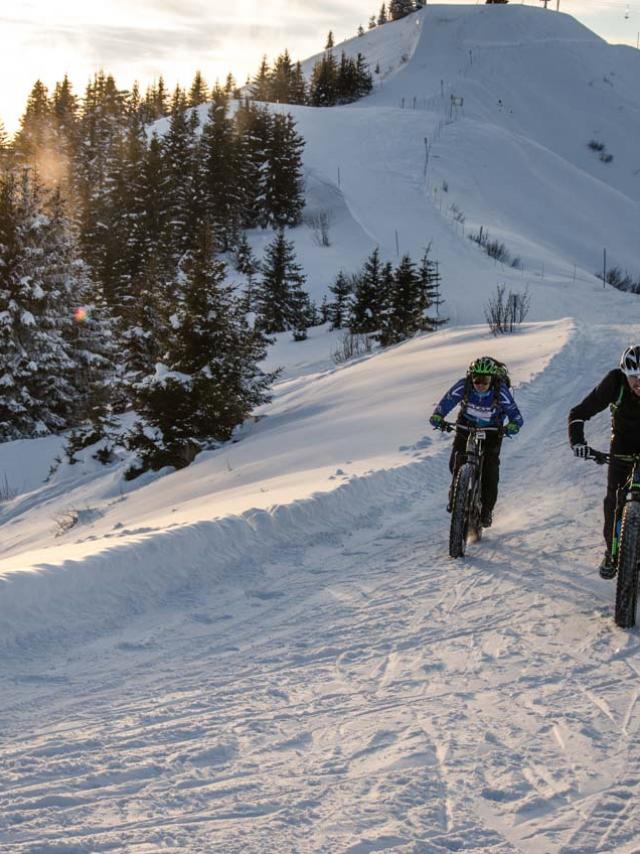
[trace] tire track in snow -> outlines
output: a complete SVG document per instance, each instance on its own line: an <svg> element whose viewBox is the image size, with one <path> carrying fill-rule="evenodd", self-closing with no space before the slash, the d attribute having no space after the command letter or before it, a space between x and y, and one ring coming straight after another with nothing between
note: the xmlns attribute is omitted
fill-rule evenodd
<svg viewBox="0 0 640 854"><path fill-rule="evenodd" d="M212 595L180 612L147 616L125 631L75 652L62 669L68 683L17 683L4 730L21 736L3 754L13 797L0 799L0 849L18 853L74 844L81 850L170 846L187 851L371 850L392 847L426 851L521 852L593 850L624 844L636 827L629 803L640 754L627 733L634 727L637 677L629 658L639 647L632 632L621 655L616 633L593 613L601 583L585 584L586 570L566 553L561 574L552 552L543 554L545 516L563 505L564 427L557 410L527 419L527 429L505 456L505 477L495 525L463 564L444 558L448 519L442 506L447 475L408 490L392 512L373 514L367 527L262 565L251 590ZM588 342L578 335L555 365L517 395L528 408L549 399L550 391ZM551 495L545 508L533 473L541 434L550 439L550 458L540 473ZM517 514L509 505L523 482L528 484L527 507ZM566 519L568 547L578 548L579 522ZM424 467L425 473L446 466L444 453ZM609 718L577 687L581 685L610 711ZM610 780L598 772L601 764L616 772ZM35 703L47 709L47 721L40 721Z"/></svg>

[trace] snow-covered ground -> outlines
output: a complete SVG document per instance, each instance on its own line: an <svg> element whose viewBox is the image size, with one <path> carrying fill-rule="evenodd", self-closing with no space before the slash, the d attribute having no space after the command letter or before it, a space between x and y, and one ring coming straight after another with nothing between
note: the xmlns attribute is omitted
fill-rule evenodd
<svg viewBox="0 0 640 854"><path fill-rule="evenodd" d="M398 247L417 258L428 242L441 266L448 327L337 367L331 357L340 335L319 327L301 344L280 336L267 361L284 367L273 401L225 448L201 455L190 468L125 484L122 465L104 469L88 458L45 479L62 441L50 439L0 445L0 490L2 531L0 618L0 851L37 854L107 851L291 852L629 852L640 851L639 635L612 624L613 586L597 578L604 471L572 458L566 443L566 412L612 367L627 342L640 339L639 297L604 288L594 275L606 247L610 260L640 277L640 52L608 46L568 16L522 6L433 6L345 45L380 64L382 81L372 96L352 106L321 110L291 108L305 137L308 208L330 212L332 247L320 249L305 226L292 233L315 297L321 297L339 269L356 270L375 245L392 261ZM461 562L447 558L448 518L444 508L450 438L431 431L425 421L433 405L473 357L486 351L508 362L526 424L518 438L505 442L495 525ZM493 340L483 320L483 307L498 283L531 294L531 314L518 334ZM524 261L519 271L493 263L465 236L482 225ZM587 427L592 444L605 448L609 421L605 415ZM586 147L591 137L602 140L615 159L606 165ZM450 94L465 100L451 113ZM270 236L254 233L256 249Z"/></svg>

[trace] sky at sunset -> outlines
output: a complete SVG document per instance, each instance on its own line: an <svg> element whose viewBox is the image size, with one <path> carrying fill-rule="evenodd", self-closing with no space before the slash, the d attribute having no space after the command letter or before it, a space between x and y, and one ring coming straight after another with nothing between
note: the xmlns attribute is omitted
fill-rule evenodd
<svg viewBox="0 0 640 854"><path fill-rule="evenodd" d="M240 83L255 72L263 53L272 58L287 47L294 59L302 59L322 49L328 30L333 30L337 42L355 35L359 24L365 27L371 14L377 13L382 0L235 0L229 3L218 0L103 0L99 3L77 0L0 0L0 117L9 133L16 129L29 92L38 77L50 88L67 73L79 95L89 79L99 68L113 74L121 87L128 88L137 79L143 88L162 74L170 89L177 83L188 86L198 68L210 84L232 72ZM640 24L640 0L561 0L561 10L573 15L608 41L636 46ZM551 0L549 7L555 9L556 0Z"/></svg>

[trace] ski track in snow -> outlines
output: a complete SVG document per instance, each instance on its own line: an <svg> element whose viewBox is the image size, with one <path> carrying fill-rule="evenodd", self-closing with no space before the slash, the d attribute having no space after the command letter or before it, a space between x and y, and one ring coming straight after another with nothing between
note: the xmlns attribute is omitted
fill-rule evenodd
<svg viewBox="0 0 640 854"><path fill-rule="evenodd" d="M569 508L564 404L544 407L562 379L565 397L576 397L588 378L572 375L569 365L584 363L595 333L579 327L543 373L516 395L529 419L520 437L504 446L502 487L495 525L461 562L446 556L448 517L442 507L447 484L448 439L442 438L442 452L423 461L423 478L348 536L327 535L306 548L292 548L258 570L248 586L228 589L175 610L149 614L122 631L26 667L10 660L2 676L2 792L0 796L0 852L186 851L190 852L281 851L558 852L633 851L640 834L640 769L637 632L618 631L611 620L612 588L595 577L599 538ZM556 554L554 527L561 528L564 547ZM526 508L519 506L520 482L527 482ZM603 483L595 479L586 496L599 495ZM576 509L586 500L576 493Z"/></svg>

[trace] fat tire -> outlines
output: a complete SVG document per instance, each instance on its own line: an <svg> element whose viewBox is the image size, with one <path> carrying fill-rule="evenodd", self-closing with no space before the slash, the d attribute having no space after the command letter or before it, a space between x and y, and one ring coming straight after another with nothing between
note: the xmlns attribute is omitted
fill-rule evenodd
<svg viewBox="0 0 640 854"><path fill-rule="evenodd" d="M449 555L453 558L463 557L465 552L469 521L470 500L471 498L470 485L473 474L473 468L468 462L459 468L454 485L452 507L449 546Z"/></svg>
<svg viewBox="0 0 640 854"><path fill-rule="evenodd" d="M638 562L640 558L640 502L632 501L625 504L623 512L619 546L615 614L615 623L622 628L630 628L635 626L638 589Z"/></svg>

